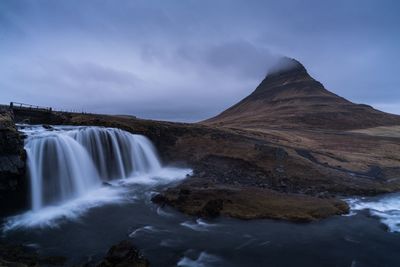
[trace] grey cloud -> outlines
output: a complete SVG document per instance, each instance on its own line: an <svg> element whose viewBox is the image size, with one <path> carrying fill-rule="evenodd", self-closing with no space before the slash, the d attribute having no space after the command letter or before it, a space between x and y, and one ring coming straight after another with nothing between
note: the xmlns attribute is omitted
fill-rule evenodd
<svg viewBox="0 0 400 267"><path fill-rule="evenodd" d="M256 46L248 42L242 41L236 41L238 42L223 43L211 48L206 55L206 60L217 68L234 69L236 73L246 77L259 78L260 73L266 74L267 71L276 60L276 55L273 55L267 48Z"/></svg>

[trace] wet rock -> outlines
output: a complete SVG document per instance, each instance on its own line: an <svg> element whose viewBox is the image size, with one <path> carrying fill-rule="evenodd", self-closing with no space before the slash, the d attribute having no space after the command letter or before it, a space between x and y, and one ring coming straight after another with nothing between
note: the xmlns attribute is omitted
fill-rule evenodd
<svg viewBox="0 0 400 267"><path fill-rule="evenodd" d="M129 240L125 240L111 247L107 254L103 260L103 261L98 264L97 267L146 267L150 266L149 262Z"/></svg>
<svg viewBox="0 0 400 267"><path fill-rule="evenodd" d="M12 114L8 113L9 112L0 114L0 216L8 215L26 208L28 204L28 182L25 173L26 169L25 164L26 155L23 146L23 141L18 131L16 130L15 125L12 119Z"/></svg>
<svg viewBox="0 0 400 267"><path fill-rule="evenodd" d="M49 257L44 257L40 258L40 262L41 264L47 266L45 265L56 266L64 266L67 259L65 257L61 256L47 256Z"/></svg>
<svg viewBox="0 0 400 267"><path fill-rule="evenodd" d="M209 200L204 206L199 213L200 216L204 217L208 218L207 217L211 218L219 216L223 208L223 200L221 199L211 199L213 200Z"/></svg>
<svg viewBox="0 0 400 267"><path fill-rule="evenodd" d="M48 130L54 130L54 129L51 125L45 124L43 124L42 127Z"/></svg>
<svg viewBox="0 0 400 267"><path fill-rule="evenodd" d="M102 184L103 186L112 187L112 184L108 182L103 182Z"/></svg>
<svg viewBox="0 0 400 267"><path fill-rule="evenodd" d="M28 267L51 266L64 266L67 258L60 256L51 256L43 257L38 254L35 250L29 247L20 244L16 244L0 243L0 267Z"/></svg>

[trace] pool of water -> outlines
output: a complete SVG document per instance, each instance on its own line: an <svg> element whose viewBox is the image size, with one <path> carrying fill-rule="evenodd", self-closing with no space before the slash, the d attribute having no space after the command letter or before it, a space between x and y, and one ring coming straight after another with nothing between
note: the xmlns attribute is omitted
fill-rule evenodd
<svg viewBox="0 0 400 267"><path fill-rule="evenodd" d="M299 224L270 220L256 220L248 221L226 218L203 220L184 215L169 208L161 208L151 202L151 196L166 186L146 183L141 185L136 179L135 183L116 183L112 186L101 189L98 195L104 194L104 201L85 201L70 206L77 208L74 213L64 212L45 214L37 218L33 215L26 214L6 220L8 227L4 233L2 239L19 242L36 247L40 253L47 255L62 255L67 257L70 265L91 259L100 259L112 245L124 239L131 239L150 261L152 266L309 266L346 266L350 267L371 266L400 266L400 234L393 231L380 221L376 214L363 208L354 206L354 213L350 216L336 216L316 223ZM71 211L75 210L69 206L64 210ZM82 203L93 203L86 206ZM37 219L33 224L32 217ZM357 201L368 201L364 199Z"/></svg>

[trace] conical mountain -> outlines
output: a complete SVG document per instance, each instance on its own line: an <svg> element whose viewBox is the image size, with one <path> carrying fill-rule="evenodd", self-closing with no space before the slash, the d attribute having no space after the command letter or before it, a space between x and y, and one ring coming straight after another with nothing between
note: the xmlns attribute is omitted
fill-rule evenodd
<svg viewBox="0 0 400 267"><path fill-rule="evenodd" d="M367 105L353 103L325 89L323 85L311 77L303 65L296 60L284 57L275 66L271 68L267 76L251 94L217 116L202 122L205 124L239 128L257 129L278 127L287 128L320 129L345 130L392 125L400 125L400 116L382 112Z"/></svg>

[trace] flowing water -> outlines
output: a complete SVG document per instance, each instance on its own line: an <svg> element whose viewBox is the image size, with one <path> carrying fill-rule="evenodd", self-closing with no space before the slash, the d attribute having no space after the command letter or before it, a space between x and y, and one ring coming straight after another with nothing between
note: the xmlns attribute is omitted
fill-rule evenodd
<svg viewBox="0 0 400 267"><path fill-rule="evenodd" d="M371 216L379 218L382 223L387 226L388 230L392 232L400 233L400 193L392 193L384 196L372 197L367 197L348 199L348 202L351 208L353 213L364 210L367 210Z"/></svg>
<svg viewBox="0 0 400 267"><path fill-rule="evenodd" d="M192 170L166 167L161 165L156 152L150 141L146 137L111 128L56 126L49 130L39 126L21 126L21 130L27 135L25 146L28 154L29 174L31 181L32 208L27 212L4 220L2 239L20 242L36 248L44 255L62 255L67 257L70 265L92 259L100 259L107 251L110 246L124 239L132 239L154 266L188 266L192 267L219 266L344 266L352 267L369 266L397 266L400 261L399 194L394 194L382 197L348 199L353 211L351 216L338 216L315 223L299 224L269 220L244 221L226 218L203 220L187 216L168 208L161 208L151 203L151 198L155 193L184 179Z"/></svg>
<svg viewBox="0 0 400 267"><path fill-rule="evenodd" d="M32 210L38 210L48 205L62 203L68 200L77 198L86 194L91 190L100 186L103 181L132 177L155 172L161 169L161 165L158 159L154 148L149 140L141 135L135 135L118 129L98 127L80 127L62 126L54 127L50 130L40 127L20 126L22 131L28 134L25 147L28 160L28 168L31 184Z"/></svg>

